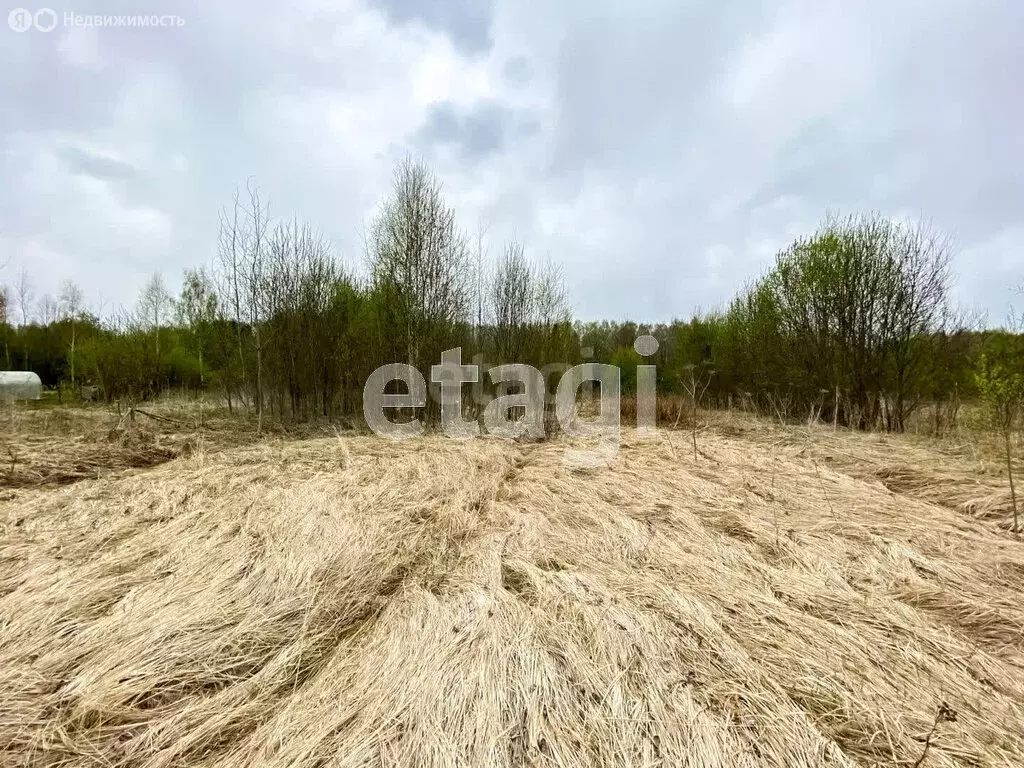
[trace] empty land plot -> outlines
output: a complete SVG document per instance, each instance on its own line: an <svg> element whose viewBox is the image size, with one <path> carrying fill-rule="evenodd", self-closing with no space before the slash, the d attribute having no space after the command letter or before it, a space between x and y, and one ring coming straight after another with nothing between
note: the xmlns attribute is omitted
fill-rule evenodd
<svg viewBox="0 0 1024 768"><path fill-rule="evenodd" d="M229 766L621 766L1008 766L1024 764L1024 544L1007 530L998 499L974 516L959 500L966 471L960 458L904 440L751 424L753 429L712 428L700 434L696 460L688 436L667 434L646 441L627 434L613 467L582 471L563 465L563 440L528 445L488 438L465 442L430 437L398 443L367 437L266 441L64 484L10 489L0 502L0 763L7 765ZM999 490L998 478L981 476L981 497Z"/></svg>

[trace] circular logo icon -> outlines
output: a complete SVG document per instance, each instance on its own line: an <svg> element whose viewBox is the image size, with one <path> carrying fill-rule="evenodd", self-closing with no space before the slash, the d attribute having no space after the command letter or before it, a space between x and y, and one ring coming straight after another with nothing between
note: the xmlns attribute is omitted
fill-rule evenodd
<svg viewBox="0 0 1024 768"><path fill-rule="evenodd" d="M648 357L653 355L658 351L659 343L655 337L648 334L638 336L634 342L634 350L641 356Z"/></svg>
<svg viewBox="0 0 1024 768"><path fill-rule="evenodd" d="M56 14L52 9L46 8L42 8L35 13L34 18L34 24L37 30L44 32L52 31L57 26L57 18Z"/></svg>
<svg viewBox="0 0 1024 768"><path fill-rule="evenodd" d="M8 16L8 23L10 28L16 32L24 32L31 28L33 24L33 14L25 8L16 8L11 10Z"/></svg>

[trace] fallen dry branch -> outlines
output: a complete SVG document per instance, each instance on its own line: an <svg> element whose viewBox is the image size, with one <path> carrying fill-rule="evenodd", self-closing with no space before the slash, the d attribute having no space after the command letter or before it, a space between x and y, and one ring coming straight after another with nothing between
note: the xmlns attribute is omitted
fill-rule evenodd
<svg viewBox="0 0 1024 768"><path fill-rule="evenodd" d="M132 410L137 414L140 414L150 419L170 424L181 425L181 421L157 414L136 407Z"/></svg>

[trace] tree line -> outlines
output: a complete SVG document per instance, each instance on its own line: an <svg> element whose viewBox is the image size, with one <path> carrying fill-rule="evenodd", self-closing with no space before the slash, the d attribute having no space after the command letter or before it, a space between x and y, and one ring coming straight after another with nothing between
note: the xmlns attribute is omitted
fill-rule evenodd
<svg viewBox="0 0 1024 768"><path fill-rule="evenodd" d="M57 298L37 301L25 270L0 296L0 365L11 370L34 370L63 396L142 401L169 390L220 395L228 409L248 414L258 423L359 417L363 383L379 365L403 361L428 374L443 350L462 346L464 361L476 356L490 365L521 361L544 371L553 392L561 369L586 360L619 366L624 392L634 389L638 363L657 364L659 393L701 393L708 406L749 408L785 419L821 419L845 426L903 431L912 415L926 408L938 432L954 423L960 403L978 396L982 360L1014 375L1024 374L1024 351L1016 332L980 330L951 304L951 244L929 228L870 215L826 218L818 230L781 251L769 271L748 284L725 309L666 324L574 321L562 273L553 262L530 259L522 243L509 243L493 258L462 230L436 176L425 166L407 159L396 168L391 192L366 230L365 271L352 271L339 260L322 234L305 222L275 219L260 190L250 182L221 214L218 247L210 266L185 270L179 290L173 294L159 274L147 283L134 307L102 318L86 309L81 290L66 282ZM634 339L647 332L659 341L657 353L644 359L633 348Z"/></svg>

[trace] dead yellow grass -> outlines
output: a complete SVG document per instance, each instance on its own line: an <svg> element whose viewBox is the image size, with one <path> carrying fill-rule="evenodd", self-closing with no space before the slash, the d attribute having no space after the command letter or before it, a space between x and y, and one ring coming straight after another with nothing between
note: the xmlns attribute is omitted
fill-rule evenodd
<svg viewBox="0 0 1024 768"><path fill-rule="evenodd" d="M882 485L867 438L774 428L728 429L719 424L701 432L698 459L682 433L649 442L628 436L613 468L577 472L562 465L563 442L522 445L496 440L461 442L434 437L395 445L370 437L263 443L61 487L17 489L0 505L0 765L208 766L854 766L1019 766L1024 758L1024 543L1000 527L1002 520L972 518L917 482ZM894 438L885 462L933 474L945 491L959 464Z"/></svg>
<svg viewBox="0 0 1024 768"><path fill-rule="evenodd" d="M182 402L148 404L129 420L127 410L120 412L113 406L27 408L21 405L0 404L0 495L7 488L69 484L85 479L106 477L126 469L149 467L197 451L211 451L256 442L259 438L254 428L218 409L198 410L194 403L189 408Z"/></svg>
<svg viewBox="0 0 1024 768"><path fill-rule="evenodd" d="M113 471L151 466L173 459L189 446L187 439L175 443L146 430L134 429L100 434L70 436L57 440L45 435L0 436L0 489L55 484L73 483L83 479L100 477Z"/></svg>

